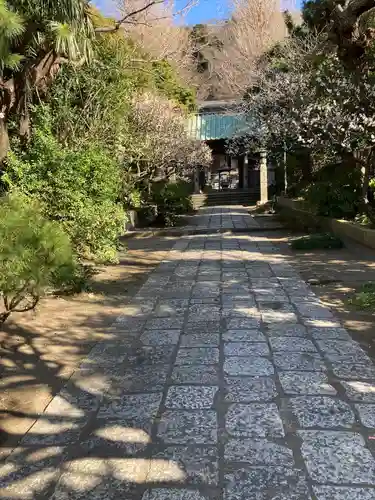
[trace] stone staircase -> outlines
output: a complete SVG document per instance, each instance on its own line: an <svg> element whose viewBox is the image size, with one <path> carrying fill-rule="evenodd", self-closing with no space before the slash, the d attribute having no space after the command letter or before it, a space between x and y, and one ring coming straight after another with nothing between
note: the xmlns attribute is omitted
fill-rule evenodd
<svg viewBox="0 0 375 500"><path fill-rule="evenodd" d="M200 194L194 194L191 196L194 209L197 209L206 206L214 206L237 205L254 205L260 199L260 195L259 191L253 190L226 190L224 191L216 191Z"/></svg>

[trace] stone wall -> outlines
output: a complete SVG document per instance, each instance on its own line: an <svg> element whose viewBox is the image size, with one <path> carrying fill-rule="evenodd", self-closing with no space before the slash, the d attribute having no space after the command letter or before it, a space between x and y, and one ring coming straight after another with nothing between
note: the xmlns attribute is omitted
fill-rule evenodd
<svg viewBox="0 0 375 500"><path fill-rule="evenodd" d="M297 228L303 230L329 231L344 239L349 238L370 248L375 249L375 230L367 228L358 224L349 221L319 216L301 207L301 204L297 201L282 197L279 197L277 203L281 218L287 221L288 219L293 221L293 225Z"/></svg>

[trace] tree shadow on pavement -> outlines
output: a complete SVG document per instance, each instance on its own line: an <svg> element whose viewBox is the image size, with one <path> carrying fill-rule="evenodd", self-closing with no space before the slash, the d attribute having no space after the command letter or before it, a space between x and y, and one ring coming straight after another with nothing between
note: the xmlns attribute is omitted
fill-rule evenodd
<svg viewBox="0 0 375 500"><path fill-rule="evenodd" d="M177 341L158 345L142 341L141 335L150 320L173 322L179 314L176 297L183 301L196 285L207 290L207 298L214 298L219 287L214 274L218 264L212 254L221 248L214 236L206 241L198 236L191 248L196 250L197 256L181 261L181 269L176 271L174 262L166 262L149 277L147 294L142 296L142 289L119 318L111 313L96 314L91 317L89 327L101 333L100 339L77 369L68 378L64 377L65 361L60 357L49 359L35 341L34 335L25 328L18 333L19 337L16 349L9 345L4 350L5 381L3 391L18 385L34 387L35 381L50 388L51 394L58 394L49 403L43 413L6 408L1 411L2 418L21 418L30 421L30 430L25 434L16 430L8 431L8 440L2 454L9 457L1 470L0 486L5 498L70 500L101 499L153 500L170 498L168 493L161 497L148 496L146 492L149 488L185 488L197 493L191 499L221 499L221 491L218 487L215 461L210 459L210 451L215 451L216 443L198 447L204 455L201 459L190 458L182 461L167 454L158 427L161 412L165 410L165 391L170 379L178 347ZM230 244L232 238L259 247L249 265L249 273L259 292L272 297L271 263L274 267L297 263L298 258L287 249L288 238L285 233L264 235L220 236L220 240L228 241L228 248L219 252L225 263L224 270L229 280L223 283L228 295L241 296L248 288L240 272L236 271L238 265L237 246ZM254 320L256 313L252 307L237 306L235 300L230 307L231 321ZM57 345L64 344L66 356L73 350L84 350L80 342L76 343L73 335L71 339L54 339ZM208 301L200 320L206 322L216 309ZM196 281L189 266L197 268L203 261L206 271ZM158 296L167 304L155 314ZM275 312L275 321L283 322L283 309ZM288 280L288 273L293 270L284 269L284 281ZM188 445L180 452L189 457ZM334 259L339 270L341 260ZM197 304L192 304L190 315Z"/></svg>

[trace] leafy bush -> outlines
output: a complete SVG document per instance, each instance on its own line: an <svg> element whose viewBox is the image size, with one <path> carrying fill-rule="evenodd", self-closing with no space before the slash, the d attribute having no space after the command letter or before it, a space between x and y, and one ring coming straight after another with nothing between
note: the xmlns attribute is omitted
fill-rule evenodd
<svg viewBox="0 0 375 500"><path fill-rule="evenodd" d="M314 234L296 239L291 242L291 247L296 250L302 250L325 249L334 249L341 248L344 246L342 241L334 235L327 233L321 234Z"/></svg>
<svg viewBox="0 0 375 500"><path fill-rule="evenodd" d="M71 237L75 249L79 256L92 260L99 263L114 263L118 261L118 257L117 253L119 236L124 232L125 214L121 205L105 200L99 203L94 200L87 199L84 204L77 205L75 214L70 219L62 222L64 228Z"/></svg>
<svg viewBox="0 0 375 500"><path fill-rule="evenodd" d="M317 215L326 216L336 218L353 219L357 214L361 204L361 189L362 181L359 169L354 165L352 161L344 157L337 159L337 161L330 163L316 173L314 177L315 182L311 183L304 191L304 198Z"/></svg>
<svg viewBox="0 0 375 500"><path fill-rule="evenodd" d="M192 209L192 205L190 195L190 191L191 187L189 183L181 181L176 183L156 183L153 188L153 199L157 207L158 216L157 221L166 226L175 226L179 216L187 213Z"/></svg>
<svg viewBox="0 0 375 500"><path fill-rule="evenodd" d="M169 99L171 99L183 106L189 112L195 111L196 107L196 98L194 90L183 85L178 79L176 72L168 61L164 60L160 61L156 61L152 63L152 73L155 84L159 91Z"/></svg>
<svg viewBox="0 0 375 500"><path fill-rule="evenodd" d="M25 152L16 147L8 159L8 163L4 179L10 187L15 187L39 201L45 216L52 220L57 220L69 235L78 255L102 262L116 260L117 253L116 246L118 237L123 231L125 215L121 205L117 201L119 190L121 184L119 168L116 162L108 154L95 144L79 149L64 147L59 143L52 133L50 125L50 114L48 106L40 106L36 112L34 133L30 144Z"/></svg>
<svg viewBox="0 0 375 500"><path fill-rule="evenodd" d="M144 200L144 197L142 192L138 189L135 188L128 193L124 193L124 204L127 208L134 209L140 209L143 204Z"/></svg>
<svg viewBox="0 0 375 500"><path fill-rule="evenodd" d="M4 322L13 312L24 312L35 308L41 297L49 290L56 287L61 287L73 280L75 276L76 266L69 237L62 230L56 222L52 222L45 219L38 204L29 200L23 195L14 193L1 199L0 204L1 215L0 222L0 289L4 305L4 312L0 314L0 322Z"/></svg>
<svg viewBox="0 0 375 500"><path fill-rule="evenodd" d="M342 218L351 219L357 214L360 202L360 195L357 188L350 184L344 185L339 184L334 181L317 182L310 185L304 192L305 199L318 215L336 218Z"/></svg>
<svg viewBox="0 0 375 500"><path fill-rule="evenodd" d="M362 285L359 292L354 295L353 298L349 299L349 303L361 309L368 309L375 310L375 282L369 282Z"/></svg>
<svg viewBox="0 0 375 500"><path fill-rule="evenodd" d="M54 290L54 295L59 296L67 296L79 294L83 292L92 292L93 288L90 282L92 281L93 276L99 272L93 265L89 264L84 264L81 262L77 262L74 274L71 278L67 280L60 286Z"/></svg>

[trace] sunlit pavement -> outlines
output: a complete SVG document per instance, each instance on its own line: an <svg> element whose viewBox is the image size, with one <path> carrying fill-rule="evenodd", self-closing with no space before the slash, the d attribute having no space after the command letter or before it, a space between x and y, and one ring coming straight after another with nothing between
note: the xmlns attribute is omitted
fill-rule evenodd
<svg viewBox="0 0 375 500"><path fill-rule="evenodd" d="M288 262L288 258L262 233L223 233L182 237L130 302L124 305L123 314L108 332L108 339L97 345L61 393L55 397L1 469L3 498L37 499L223 500L375 500L375 366L367 355L340 325L329 309L323 305ZM224 207L207 210L200 215L202 227L210 227L217 216L221 229L236 229L235 223L250 227L254 222L244 209Z"/></svg>

